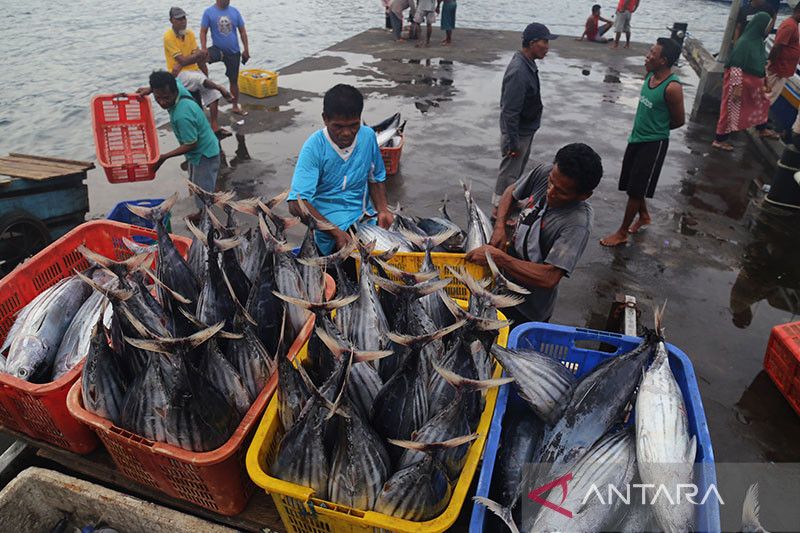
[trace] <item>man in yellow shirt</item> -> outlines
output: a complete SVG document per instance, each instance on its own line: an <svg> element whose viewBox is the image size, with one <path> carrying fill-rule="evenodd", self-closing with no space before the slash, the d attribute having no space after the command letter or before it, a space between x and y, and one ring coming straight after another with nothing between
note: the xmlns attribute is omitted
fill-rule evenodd
<svg viewBox="0 0 800 533"><path fill-rule="evenodd" d="M185 11L179 7L172 7L169 12L170 20L172 27L165 32L163 39L167 70L180 80L186 89L193 93L199 92L203 107L208 107L210 112L210 122L212 129L218 137L230 135L230 133L221 129L218 123L218 101L223 95L227 100L232 101L230 92L220 85L212 81L208 76L207 53L199 49L194 33L191 29L187 29L187 19Z"/></svg>

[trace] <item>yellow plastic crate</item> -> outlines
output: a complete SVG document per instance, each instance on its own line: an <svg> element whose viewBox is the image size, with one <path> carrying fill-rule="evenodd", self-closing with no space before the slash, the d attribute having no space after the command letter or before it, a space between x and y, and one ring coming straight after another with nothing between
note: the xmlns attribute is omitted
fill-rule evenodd
<svg viewBox="0 0 800 533"><path fill-rule="evenodd" d="M492 276L489 268L465 261L465 253L432 252L431 256L434 265L438 271L441 279L452 278L450 284L444 289L451 298L459 300L468 300L470 296L470 291L464 284L455 278L446 267L454 268L465 267L466 271L474 278L478 280ZM425 252L398 252L388 263L395 267L405 271L415 273L419 271L424 261ZM389 274L389 278L398 281L395 276ZM361 262L357 258L357 263Z"/></svg>
<svg viewBox="0 0 800 533"><path fill-rule="evenodd" d="M248 449L246 460L247 471L253 481L271 495L284 525L289 533L363 533L370 530L404 533L439 533L448 530L458 518L482 456L497 399L498 389L494 388L487 393L486 404L477 428L478 437L470 447L464 467L454 488L450 502L444 512L434 519L424 522L417 522L393 517L373 511L362 511L316 498L312 489L271 477L266 471L274 459L280 439L284 433L278 414L278 395L274 395ZM507 327L499 332L497 343L503 346L507 345L509 331ZM294 361L302 361L307 355L307 343ZM501 378L502 368L496 363L493 378ZM468 302L458 301L459 305L466 308ZM504 315L498 311L498 319L505 320Z"/></svg>
<svg viewBox="0 0 800 533"><path fill-rule="evenodd" d="M240 92L256 98L262 98L278 95L278 74L272 71L257 69L247 69L239 72L238 83Z"/></svg>

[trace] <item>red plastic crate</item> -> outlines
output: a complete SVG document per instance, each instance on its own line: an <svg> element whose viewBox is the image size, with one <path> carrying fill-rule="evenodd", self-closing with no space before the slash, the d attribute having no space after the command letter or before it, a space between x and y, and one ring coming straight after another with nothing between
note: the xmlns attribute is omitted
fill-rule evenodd
<svg viewBox="0 0 800 533"><path fill-rule="evenodd" d="M88 262L76 248L81 245L112 259L123 259L132 255L122 242L123 237L131 239L136 236L155 237L154 231L130 225L107 221L92 221L80 225L22 264L0 281L0 340L4 339L14 322L17 312L44 290L60 280L88 267ZM79 378L83 366L83 362L54 382L43 384L34 384L0 372L0 427L4 427L77 453L85 454L91 452L98 443L93 432L70 415L66 405L66 398L70 388ZM186 254L191 241L187 238L172 236L180 253Z"/></svg>
<svg viewBox="0 0 800 533"><path fill-rule="evenodd" d="M264 389L254 402L229 440L218 449L206 452L192 452L166 443L150 441L115 425L110 421L85 410L82 403L82 389L80 380L76 381L69 392L67 403L72 416L91 427L100 438L120 471L131 480L223 515L235 515L244 510L255 486L248 476L245 467L245 456L256 427L277 386L277 371L271 377ZM314 327L313 314L298 335L289 350L288 356L290 360L296 356L309 339ZM326 274L326 297L331 298L335 292L334 280Z"/></svg>
<svg viewBox="0 0 800 533"><path fill-rule="evenodd" d="M800 416L800 321L776 326L772 329L767 348L764 361L764 369L793 408Z"/></svg>
<svg viewBox="0 0 800 533"><path fill-rule="evenodd" d="M155 176L155 164L159 158L159 144L151 106L149 98L136 94L118 94L114 95L99 95L92 98L91 107L97 160L104 169L109 182L117 183L152 180Z"/></svg>
<svg viewBox="0 0 800 533"><path fill-rule="evenodd" d="M399 146L395 147L382 147L380 150L385 166L387 176L393 176L398 172L399 168L401 155L405 140L404 135L401 135L401 140Z"/></svg>

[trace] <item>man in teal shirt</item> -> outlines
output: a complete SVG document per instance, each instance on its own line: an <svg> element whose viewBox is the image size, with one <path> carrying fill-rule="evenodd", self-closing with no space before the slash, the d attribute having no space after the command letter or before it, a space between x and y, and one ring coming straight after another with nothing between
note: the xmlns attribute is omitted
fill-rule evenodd
<svg viewBox="0 0 800 533"><path fill-rule="evenodd" d="M180 147L161 155L156 165L156 171L169 158L184 155L189 167L189 177L192 182L211 193L215 190L217 176L220 164L220 153L219 142L202 110L189 92L171 73L164 71L154 71L149 77L149 88L139 89L140 94L152 94L159 105L168 111L172 128ZM196 199L197 205L201 207L200 199Z"/></svg>
<svg viewBox="0 0 800 533"><path fill-rule="evenodd" d="M371 128L362 124L363 96L356 88L349 85L339 84L327 91L323 100L323 120L326 127L311 135L303 145L295 169L288 198L289 211L295 216L307 219L309 215L316 219L333 225L333 229L315 232L315 239L321 253L327 255L347 244L350 239L347 230L365 216L376 216L377 223L386 229L394 219L388 209L385 185L386 173L375 133ZM300 208L299 202L303 202L306 209Z"/></svg>

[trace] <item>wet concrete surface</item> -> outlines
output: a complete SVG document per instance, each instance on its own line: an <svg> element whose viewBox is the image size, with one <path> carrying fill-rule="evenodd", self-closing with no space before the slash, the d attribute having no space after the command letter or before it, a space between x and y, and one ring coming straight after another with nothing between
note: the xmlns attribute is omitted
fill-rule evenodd
<svg viewBox="0 0 800 533"><path fill-rule="evenodd" d="M593 236L576 272L562 283L553 322L603 329L613 297L620 292L636 296L642 310L642 321L650 325L653 307L667 301L666 328L667 339L688 354L694 364L718 461L800 461L800 420L761 369L770 328L797 316L800 280L797 229L800 216L761 204L758 184L770 181L743 134L735 138L733 155L710 150L716 116L707 116L674 132L656 195L650 205L654 223L623 248L605 249L597 241L618 227L626 199L617 189L617 180L643 77L647 43L617 50L564 37L552 42L550 54L539 64L545 110L541 129L534 140L531 160L551 160L559 147L570 142L586 142L602 155L606 175L591 200L595 213ZM321 125L322 93L340 81L358 86L366 96L364 119L372 124L400 110L408 123L400 173L388 180L390 203L400 202L409 213L423 215L435 212L446 194L450 199L448 210L456 221L465 221L460 180L472 181L474 195L487 211L499 161L499 92L505 66L520 43L518 33L458 29L453 47L441 47L436 29L431 48L417 49L411 43L395 44L384 30L367 31L281 71L279 96L262 100L243 97L243 107L251 113L238 126L224 109L223 124L231 124L239 134L222 142L230 166L219 180L219 188L234 188L241 197L256 195L269 197L288 187L300 146ZM90 176L91 212L101 215L123 199L165 197L178 190L186 196L185 175L174 159L166 164L155 181L129 185L109 185L98 172ZM687 109L691 107L698 78L684 61L678 70L684 84ZM185 198L174 211L174 229L186 232L180 220L194 208ZM160 131L164 150L176 146L171 132ZM299 230L292 235L299 242Z"/></svg>

